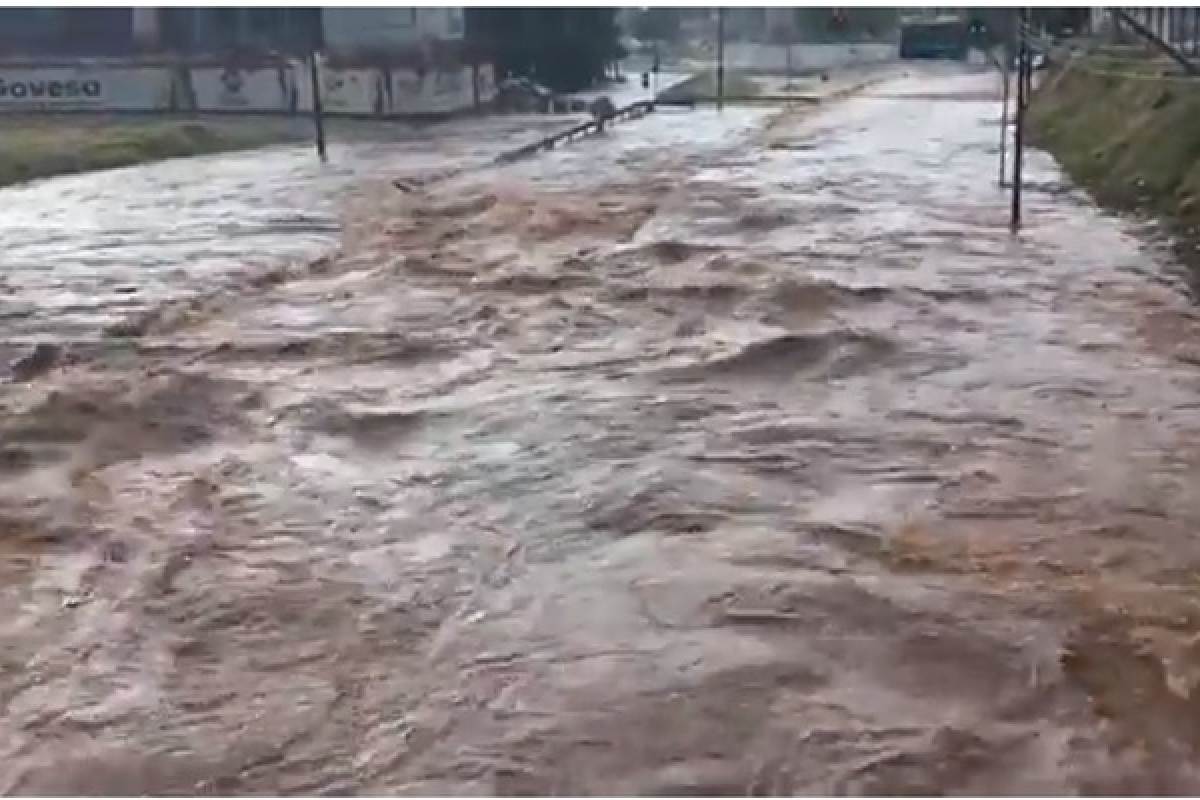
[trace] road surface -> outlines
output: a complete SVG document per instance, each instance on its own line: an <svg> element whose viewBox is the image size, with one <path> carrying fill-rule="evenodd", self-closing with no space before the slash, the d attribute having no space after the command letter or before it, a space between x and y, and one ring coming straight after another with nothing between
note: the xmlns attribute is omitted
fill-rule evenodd
<svg viewBox="0 0 1200 800"><path fill-rule="evenodd" d="M320 171L296 151L250 154L54 181L4 193L4 344L15 358L37 342L62 345L58 363L4 389L3 444L0 783L5 792L161 794L340 793L1133 793L1200 790L1191 755L1200 739L1187 691L1194 673L1197 435L1200 431L1197 317L1148 244L1068 190L1046 156L1031 155L1026 231L1007 234L1007 197L994 186L998 113L994 78L928 70L820 109L664 112L530 162L469 171L421 192L397 193L385 180L446 165L483 165L502 137L442 136L432 145L334 153L340 171ZM340 235L337 253L311 260Z"/></svg>

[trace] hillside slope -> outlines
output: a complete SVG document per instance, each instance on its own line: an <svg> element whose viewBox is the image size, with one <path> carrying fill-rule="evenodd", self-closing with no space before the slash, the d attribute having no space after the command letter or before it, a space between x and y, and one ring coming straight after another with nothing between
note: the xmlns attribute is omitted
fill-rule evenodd
<svg viewBox="0 0 1200 800"><path fill-rule="evenodd" d="M1112 62L1093 57L1059 69L1037 90L1030 110L1031 136L1035 144L1051 152L1078 183L1090 190L1099 202L1116 209L1146 212L1164 221L1180 239L1181 249L1194 254L1200 231L1200 82L1166 74L1160 62Z"/></svg>

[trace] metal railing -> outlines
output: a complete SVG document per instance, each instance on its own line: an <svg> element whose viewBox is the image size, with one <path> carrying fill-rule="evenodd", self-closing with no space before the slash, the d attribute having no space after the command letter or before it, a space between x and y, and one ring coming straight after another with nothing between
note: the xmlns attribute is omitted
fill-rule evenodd
<svg viewBox="0 0 1200 800"><path fill-rule="evenodd" d="M1141 32L1132 25L1127 24L1131 19L1137 26L1171 47L1180 54L1193 60L1200 59L1200 8L1140 7L1123 7L1107 9L1114 18L1124 17L1127 27L1140 37L1145 38Z"/></svg>
<svg viewBox="0 0 1200 800"><path fill-rule="evenodd" d="M1125 34L1124 42L1128 43L1131 39L1168 58L1187 76L1200 76L1200 8L1156 8L1108 7L1103 10L1112 24L1108 33Z"/></svg>
<svg viewBox="0 0 1200 800"><path fill-rule="evenodd" d="M598 116L569 128L544 137L536 141L513 150L503 153L494 160L497 165L511 163L532 157L542 152L552 150L561 144L574 140L603 133L607 126L620 121L640 118L656 110L656 103L652 101L638 101L615 110L602 116Z"/></svg>
<svg viewBox="0 0 1200 800"><path fill-rule="evenodd" d="M1175 20L1174 12L1191 12L1193 24L1200 21L1200 10L1187 8L1179 9L1156 8L1136 9L1110 8L1109 13L1118 24L1135 34L1158 51L1169 58L1188 75L1200 75L1200 64L1197 60L1197 41L1195 36L1189 41L1180 41L1181 29L1177 30L1175 26L1163 24L1166 19ZM1167 17L1153 12L1172 12L1172 17Z"/></svg>

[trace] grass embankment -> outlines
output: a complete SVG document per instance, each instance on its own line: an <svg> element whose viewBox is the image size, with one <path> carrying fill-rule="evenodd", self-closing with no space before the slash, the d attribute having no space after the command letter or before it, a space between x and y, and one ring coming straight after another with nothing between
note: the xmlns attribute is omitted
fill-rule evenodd
<svg viewBox="0 0 1200 800"><path fill-rule="evenodd" d="M1116 209L1148 213L1166 222L1193 257L1200 242L1200 82L1167 74L1167 68L1159 61L1095 57L1058 70L1038 89L1031 107L1031 134L1035 143L1052 153L1076 182L1090 191L1100 203Z"/></svg>
<svg viewBox="0 0 1200 800"><path fill-rule="evenodd" d="M257 147L289 138L273 127L261 127L210 124L192 121L145 123L131 122L98 124L85 120L8 121L0 129L0 187L42 178L134 165L178 157L192 156Z"/></svg>

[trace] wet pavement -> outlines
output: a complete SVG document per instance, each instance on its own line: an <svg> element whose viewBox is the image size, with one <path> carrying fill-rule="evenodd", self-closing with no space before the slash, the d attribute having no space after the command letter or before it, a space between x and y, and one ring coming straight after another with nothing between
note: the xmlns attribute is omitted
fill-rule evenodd
<svg viewBox="0 0 1200 800"><path fill-rule="evenodd" d="M485 168L504 136L446 135L383 150L345 150L323 171L296 150L251 154L193 162L55 181L4 193L4 345L15 358L37 341L62 348L4 392L0 650L0 788L10 793L1096 793L1196 792L1197 729L1189 692L1197 659L1195 444L1200 429L1197 318L1151 246L1070 190L1030 192L1023 234L1007 233L1007 197L994 186L998 107L992 76L919 71L820 109L664 112L531 161ZM396 192L390 178L465 163L473 168L420 192ZM1052 162L1034 153L1028 168L1039 187L1062 186Z"/></svg>

